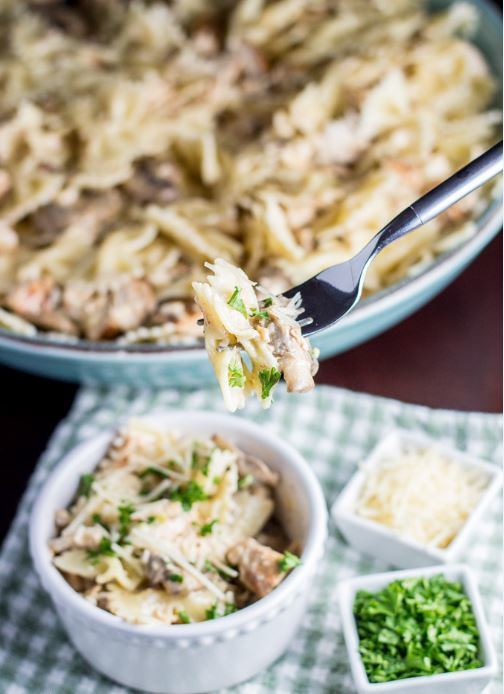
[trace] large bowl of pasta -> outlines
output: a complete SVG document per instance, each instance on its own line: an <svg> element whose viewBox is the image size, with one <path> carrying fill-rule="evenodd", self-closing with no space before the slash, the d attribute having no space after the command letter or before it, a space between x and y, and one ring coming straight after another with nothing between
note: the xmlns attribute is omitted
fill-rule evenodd
<svg viewBox="0 0 504 694"><path fill-rule="evenodd" d="M0 7L0 85L0 362L65 380L197 386L211 379L191 286L205 277L204 263L221 258L243 268L250 277L275 294L295 286L330 265L352 257L393 215L497 141L501 114L497 107L501 84L501 19L489 0L424 3L419 0L322 0L216 3L29 0L2 0ZM324 358L358 344L401 320L442 290L496 234L501 224L497 185L488 185L414 233L383 250L368 271L362 302L350 315L312 340Z"/></svg>

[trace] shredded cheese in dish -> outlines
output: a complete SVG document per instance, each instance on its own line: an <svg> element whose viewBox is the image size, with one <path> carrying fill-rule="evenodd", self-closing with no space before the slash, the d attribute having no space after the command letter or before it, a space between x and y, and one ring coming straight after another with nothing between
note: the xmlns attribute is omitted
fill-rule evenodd
<svg viewBox="0 0 504 694"><path fill-rule="evenodd" d="M301 333L301 324L296 320L303 311L300 305L301 299L299 295L289 300L281 296L274 296L251 281L243 271L222 259L217 259L214 264L205 264L214 273L207 278L207 283L193 283L197 303L204 316L205 345L219 383L227 409L231 411L244 407L247 396L255 392L264 409L270 406L274 389L283 375L289 392L306 392L314 387L313 377L318 369L317 350L313 350Z"/></svg>
<svg viewBox="0 0 504 694"><path fill-rule="evenodd" d="M245 453L218 435L211 439L181 435L154 426L143 420L132 420L114 439L107 453L94 472L83 475L72 506L56 513L57 536L50 541L54 563L72 587L92 603L132 623L143 624L196 622L223 616L249 604L273 590L300 562L275 516L274 490L279 480L278 475L262 461Z"/></svg>
<svg viewBox="0 0 504 694"><path fill-rule="evenodd" d="M204 280L203 262L219 257L243 268L250 277L277 294L350 257L402 209L496 141L500 112L490 108L495 86L484 58L469 39L478 18L474 6L457 1L444 13L429 15L419 0L273 0L140 2L39 0L0 0L0 85L0 307L0 327L31 336L35 328L58 338L184 344L203 337L191 291L192 282ZM375 292L424 267L436 256L474 233L473 219L487 204L489 188L469 197L420 230L385 249L367 272L365 293Z"/></svg>
<svg viewBox="0 0 504 694"><path fill-rule="evenodd" d="M430 547L445 548L453 541L476 506L490 481L488 474L473 466L465 465L433 447L409 448L400 453L386 457L365 471L365 480L356 503L355 512L360 516L385 526L408 538Z"/></svg>

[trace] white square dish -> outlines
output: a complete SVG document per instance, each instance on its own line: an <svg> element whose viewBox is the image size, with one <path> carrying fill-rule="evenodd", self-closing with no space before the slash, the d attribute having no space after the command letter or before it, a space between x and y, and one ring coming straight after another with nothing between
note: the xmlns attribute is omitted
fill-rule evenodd
<svg viewBox="0 0 504 694"><path fill-rule="evenodd" d="M478 523L501 487L502 483L502 472L498 467L458 450L439 443L423 435L397 430L385 437L373 450L360 468L352 477L335 501L331 510L332 517L336 525L348 543L364 553L380 559L389 564L398 568L410 568L430 566L434 564L450 563L458 560L473 535ZM490 481L477 504L452 542L445 548L430 547L399 534L395 531L377 522L358 516L354 509L365 478L365 471L380 463L384 457L398 453L407 446L425 447L426 445L434 447L442 453L465 466L481 469L489 475Z"/></svg>
<svg viewBox="0 0 504 694"><path fill-rule="evenodd" d="M343 632L353 678L358 694L478 694L497 673L497 661L495 651L492 645L475 578L469 568L463 565L448 565L402 571L395 571L353 578L341 582L338 589L339 605ZM359 651L359 638L353 611L353 605L356 593L360 590L376 592L398 579L435 576L440 573L450 580L461 582L468 597L471 601L480 636L480 658L484 665L476 669L396 680L384 683L371 683L366 674Z"/></svg>

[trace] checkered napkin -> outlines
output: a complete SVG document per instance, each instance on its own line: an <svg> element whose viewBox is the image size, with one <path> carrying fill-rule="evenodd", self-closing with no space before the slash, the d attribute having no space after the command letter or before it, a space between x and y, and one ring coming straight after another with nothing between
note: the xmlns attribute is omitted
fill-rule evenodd
<svg viewBox="0 0 504 694"><path fill-rule="evenodd" d="M57 429L30 482L0 556L0 692L8 694L123 694L129 691L103 678L82 660L70 644L32 569L27 547L27 530L30 508L40 486L63 455L79 442L117 424L119 418L167 408L184 408L222 410L221 398L216 390L182 393L172 390L160 392L117 387L81 390L70 413ZM323 486L328 503L332 502L360 462L381 437L394 427L423 432L439 440L496 463L501 461L502 418L497 415L434 410L321 386L303 396L288 395L279 389L273 408L264 413L255 402L249 404L246 415L266 428L279 434L300 450L313 467ZM354 692L341 630L336 598L337 583L340 579L389 569L381 562L363 556L345 544L332 526L323 564L313 587L311 605L300 630L283 658L253 680L230 691L241 694L347 694ZM476 538L464 559L476 572L497 653L501 653L502 621L501 583L501 503L497 500L479 526ZM497 681L490 687L492 694L501 691Z"/></svg>

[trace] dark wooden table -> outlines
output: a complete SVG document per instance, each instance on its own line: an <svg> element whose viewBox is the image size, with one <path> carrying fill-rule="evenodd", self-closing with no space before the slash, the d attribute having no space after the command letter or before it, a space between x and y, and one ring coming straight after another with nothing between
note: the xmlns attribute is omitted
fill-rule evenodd
<svg viewBox="0 0 504 694"><path fill-rule="evenodd" d="M401 324L361 346L324 362L321 367L318 382L330 384L435 407L498 412L502 411L502 239L500 235L463 274L440 296ZM76 386L47 380L0 367L0 422L1 442L0 455L4 477L0 490L0 539L6 531L33 467L58 421L67 413L76 392Z"/></svg>

